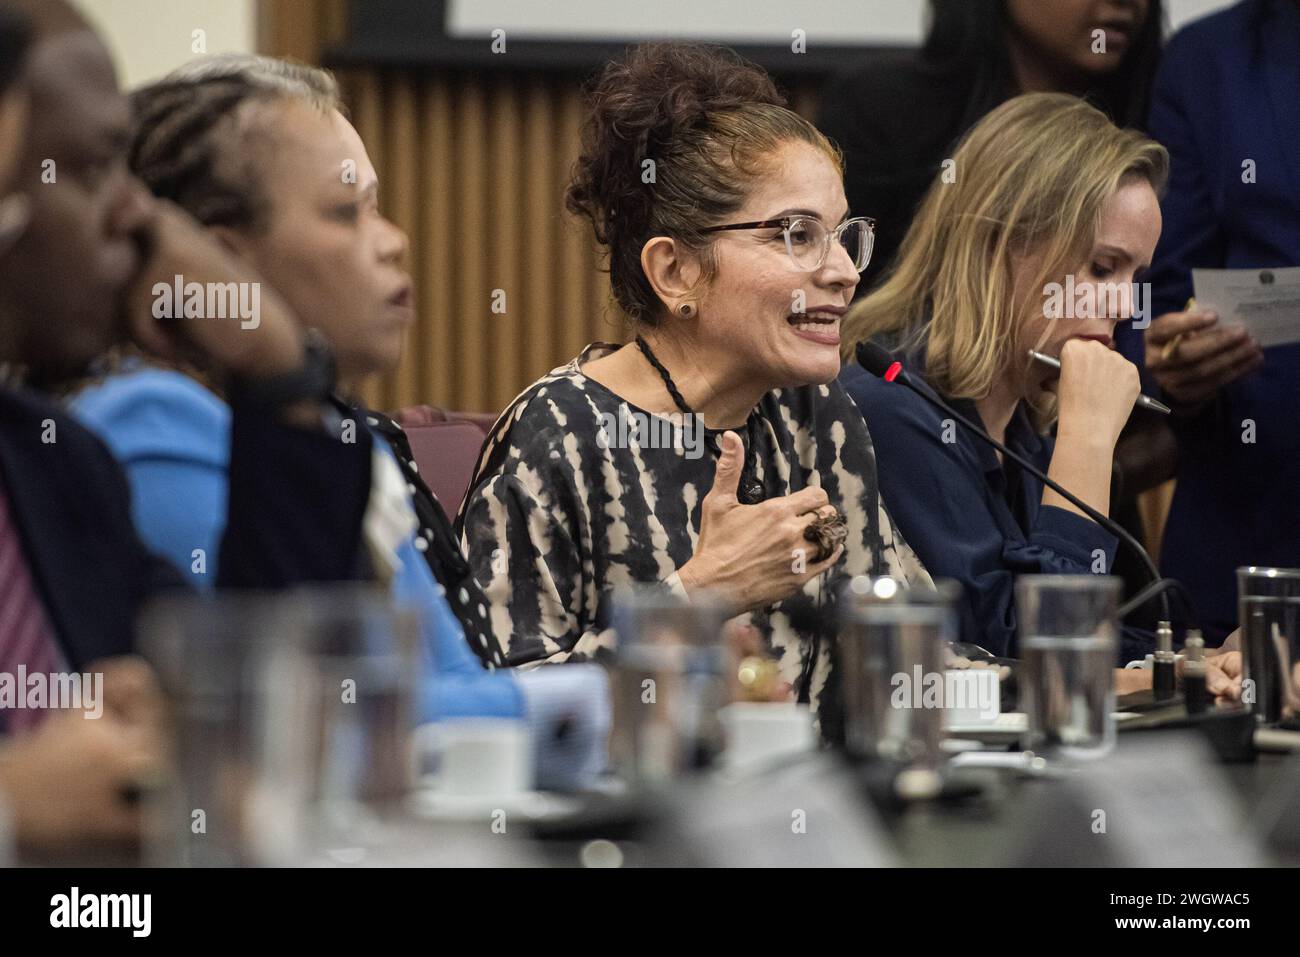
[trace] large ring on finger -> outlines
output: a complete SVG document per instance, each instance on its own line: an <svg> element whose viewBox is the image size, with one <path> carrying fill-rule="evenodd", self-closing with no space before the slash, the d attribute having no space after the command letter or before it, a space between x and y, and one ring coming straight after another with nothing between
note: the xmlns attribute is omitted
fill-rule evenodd
<svg viewBox="0 0 1300 957"><path fill-rule="evenodd" d="M846 541L848 533L846 518L837 508L825 514L817 514L805 529L804 539L817 545L819 549L814 557L814 562L820 562L830 557L840 545Z"/></svg>
<svg viewBox="0 0 1300 957"><path fill-rule="evenodd" d="M751 701L766 701L771 699L780 681L779 665L775 660L759 655L745 657L739 664L737 675L742 700Z"/></svg>

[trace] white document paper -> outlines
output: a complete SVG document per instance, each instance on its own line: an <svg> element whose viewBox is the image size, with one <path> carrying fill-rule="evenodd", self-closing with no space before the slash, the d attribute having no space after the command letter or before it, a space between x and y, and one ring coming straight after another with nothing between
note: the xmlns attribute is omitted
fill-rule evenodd
<svg viewBox="0 0 1300 957"><path fill-rule="evenodd" d="M1244 325L1262 348L1300 341L1300 267L1264 269L1193 269L1192 275L1197 308L1218 313L1220 325Z"/></svg>

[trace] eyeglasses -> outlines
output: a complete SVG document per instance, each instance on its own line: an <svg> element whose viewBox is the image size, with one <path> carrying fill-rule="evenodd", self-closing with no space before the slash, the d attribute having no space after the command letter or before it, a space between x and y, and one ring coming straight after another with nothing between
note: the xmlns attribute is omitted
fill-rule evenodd
<svg viewBox="0 0 1300 957"><path fill-rule="evenodd" d="M796 270L810 272L820 269L826 260L833 239L845 249L859 274L865 269L870 259L874 243L874 218L858 217L847 220L831 231L817 219L798 217L786 217L777 219L706 227L701 232L708 233L721 231L772 228L782 230L788 255Z"/></svg>

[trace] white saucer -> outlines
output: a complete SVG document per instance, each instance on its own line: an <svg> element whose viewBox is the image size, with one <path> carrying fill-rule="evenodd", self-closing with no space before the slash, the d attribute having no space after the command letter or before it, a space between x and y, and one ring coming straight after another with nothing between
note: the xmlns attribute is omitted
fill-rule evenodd
<svg viewBox="0 0 1300 957"><path fill-rule="evenodd" d="M958 724L949 724L944 727L944 735L955 738L972 738L977 740L1000 741L1014 739L1028 731L1028 715L1022 712L1005 712L990 721Z"/></svg>
<svg viewBox="0 0 1300 957"><path fill-rule="evenodd" d="M470 796L449 794L432 788L413 793L409 800L410 813L419 818L438 821L492 823L496 814L504 813L507 825L511 818L532 821L546 820L573 813L581 804L574 798L543 791L528 791L494 797L476 795Z"/></svg>

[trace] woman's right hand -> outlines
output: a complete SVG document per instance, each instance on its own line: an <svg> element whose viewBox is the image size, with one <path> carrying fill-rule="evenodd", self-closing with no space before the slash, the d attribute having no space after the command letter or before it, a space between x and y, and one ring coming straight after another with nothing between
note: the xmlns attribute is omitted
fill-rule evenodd
<svg viewBox="0 0 1300 957"><path fill-rule="evenodd" d="M815 561L817 545L804 539L805 530L818 514L828 515L834 512L825 492L817 486L752 505L741 504L736 498L744 454L742 440L732 431L723 434L713 486L702 502L699 540L692 558L678 570L679 578L688 592L701 588L716 591L741 611L761 608L794 594L807 582L830 568L839 560L844 550L842 545L824 561Z"/></svg>
<svg viewBox="0 0 1300 957"><path fill-rule="evenodd" d="M1088 439L1112 451L1129 417L1140 390L1140 381L1137 367L1120 354L1093 340L1071 339L1065 343L1060 355L1061 369L1057 391L1059 406L1059 434Z"/></svg>

